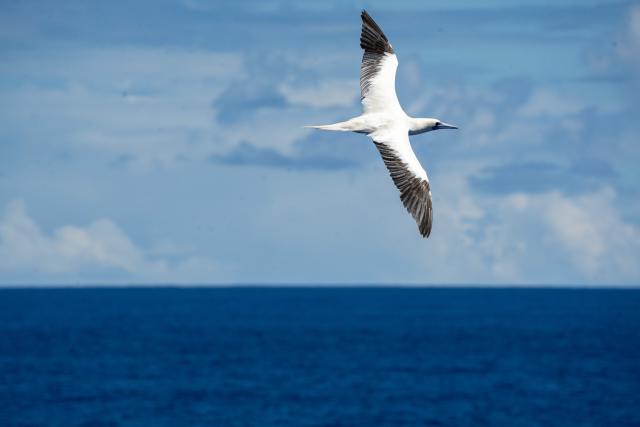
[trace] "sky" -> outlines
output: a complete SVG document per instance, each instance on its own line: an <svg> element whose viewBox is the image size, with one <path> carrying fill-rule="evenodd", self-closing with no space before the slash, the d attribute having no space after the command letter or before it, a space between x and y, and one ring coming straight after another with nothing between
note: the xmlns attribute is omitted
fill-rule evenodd
<svg viewBox="0 0 640 427"><path fill-rule="evenodd" d="M445 285L454 284L627 286L640 283L640 3L620 1L468 1L230 1L174 0L93 2L65 1L2 1L0 9L0 283L6 286L122 284L372 284ZM431 178L435 221L430 239L421 238L373 144L363 135L313 131L302 126L337 122L359 114L360 9L366 8L387 34L398 56L397 93L409 115L438 118L461 127L458 131L439 131L411 137L414 150Z"/></svg>

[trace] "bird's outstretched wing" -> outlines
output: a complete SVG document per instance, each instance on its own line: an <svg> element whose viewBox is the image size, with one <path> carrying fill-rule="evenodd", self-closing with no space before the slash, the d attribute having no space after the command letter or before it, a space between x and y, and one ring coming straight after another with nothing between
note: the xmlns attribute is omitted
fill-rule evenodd
<svg viewBox="0 0 640 427"><path fill-rule="evenodd" d="M396 186L400 191L400 197L405 207L417 223L420 232L423 237L428 237L431 231L433 219L432 200L429 181L426 172L421 166L411 147L407 132L393 132L390 137L374 138L374 142Z"/></svg>
<svg viewBox="0 0 640 427"><path fill-rule="evenodd" d="M405 207L417 223L422 237L428 237L431 231L433 218L432 201L428 177L411 148L407 129L401 126L369 133L378 149L395 185L400 191L400 197ZM361 67L360 82L363 108L365 114L374 113L392 113L403 112L396 95L395 86L395 78L398 62L393 49L384 33L364 9L361 14L362 22L362 30L359 44L364 51Z"/></svg>
<svg viewBox="0 0 640 427"><path fill-rule="evenodd" d="M395 78L398 61L393 49L387 38L381 29L364 9L361 14L362 22L362 28L360 40L360 46L364 51L360 73L360 83L363 108L365 113L387 112L393 109L401 109L395 90Z"/></svg>

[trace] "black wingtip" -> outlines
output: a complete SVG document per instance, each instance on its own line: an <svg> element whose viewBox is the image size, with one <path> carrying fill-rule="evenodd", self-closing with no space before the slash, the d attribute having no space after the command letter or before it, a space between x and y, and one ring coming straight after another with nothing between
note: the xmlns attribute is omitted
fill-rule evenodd
<svg viewBox="0 0 640 427"><path fill-rule="evenodd" d="M426 239L427 238L429 238L432 228L432 212L431 203L429 203L427 217L425 218L424 219L422 223L419 223L419 231L422 237Z"/></svg>
<svg viewBox="0 0 640 427"><path fill-rule="evenodd" d="M386 41L388 40L387 38L379 26L375 21L368 13L365 9L362 9L361 16L363 23L369 26L377 33Z"/></svg>
<svg viewBox="0 0 640 427"><path fill-rule="evenodd" d="M363 9L361 13L362 25L362 29L360 43L361 48L365 50L365 52L370 52L382 54L383 53L394 53L393 49L386 36L380 27L371 17L366 10Z"/></svg>

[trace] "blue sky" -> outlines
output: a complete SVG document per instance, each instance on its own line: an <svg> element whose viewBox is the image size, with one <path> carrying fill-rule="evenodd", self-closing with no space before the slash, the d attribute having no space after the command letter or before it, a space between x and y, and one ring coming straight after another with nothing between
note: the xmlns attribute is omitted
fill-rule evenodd
<svg viewBox="0 0 640 427"><path fill-rule="evenodd" d="M611 1L505 1L393 2L323 2L178 0L126 2L2 2L0 19L0 283L7 285L36 284L246 283L291 284L536 284L637 285L640 281L640 27L640 3ZM365 6L389 36L399 58L397 93L408 114L435 117L460 126L460 131L430 133L412 138L414 149L430 175L434 198L434 228L430 239L421 239L374 147L364 135L323 133L303 128L306 124L328 123L359 115L359 10Z"/></svg>

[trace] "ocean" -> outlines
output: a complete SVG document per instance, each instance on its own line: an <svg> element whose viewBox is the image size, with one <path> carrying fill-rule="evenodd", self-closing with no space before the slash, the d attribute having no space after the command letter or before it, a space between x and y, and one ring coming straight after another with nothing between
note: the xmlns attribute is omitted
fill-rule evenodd
<svg viewBox="0 0 640 427"><path fill-rule="evenodd" d="M0 290L0 426L546 426L640 426L640 290L371 288L133 288Z"/></svg>

